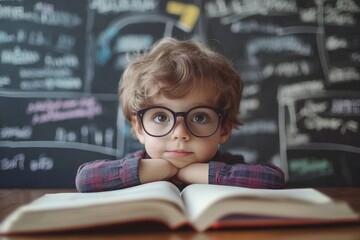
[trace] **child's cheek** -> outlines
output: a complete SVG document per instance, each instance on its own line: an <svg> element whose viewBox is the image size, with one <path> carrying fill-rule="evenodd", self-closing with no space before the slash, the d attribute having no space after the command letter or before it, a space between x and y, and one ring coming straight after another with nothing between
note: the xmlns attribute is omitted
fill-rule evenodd
<svg viewBox="0 0 360 240"><path fill-rule="evenodd" d="M145 148L148 155L152 158L163 158L163 153L165 150L165 141L163 141L163 138L156 138L148 136L145 139Z"/></svg>

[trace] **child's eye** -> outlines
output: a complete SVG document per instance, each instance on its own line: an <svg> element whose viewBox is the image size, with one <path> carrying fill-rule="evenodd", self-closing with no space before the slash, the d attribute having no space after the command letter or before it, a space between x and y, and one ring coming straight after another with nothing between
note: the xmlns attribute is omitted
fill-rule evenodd
<svg viewBox="0 0 360 240"><path fill-rule="evenodd" d="M200 124L204 124L209 123L211 119L210 118L208 114L204 113L197 113L195 114L194 114L192 118L192 122Z"/></svg>
<svg viewBox="0 0 360 240"><path fill-rule="evenodd" d="M153 121L157 123L162 123L169 122L170 120L170 118L164 113L157 113L153 115Z"/></svg>

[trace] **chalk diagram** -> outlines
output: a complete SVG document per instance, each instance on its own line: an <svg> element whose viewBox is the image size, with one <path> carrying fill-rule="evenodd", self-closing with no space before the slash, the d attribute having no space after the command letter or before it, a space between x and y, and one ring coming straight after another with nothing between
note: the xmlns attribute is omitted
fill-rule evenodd
<svg viewBox="0 0 360 240"><path fill-rule="evenodd" d="M346 37L327 35L325 23L333 21L330 16L335 15L341 18L341 14L346 11L358 14L360 9L355 3L351 1L345 1L352 9L347 8L325 7L326 1L317 1L317 19L316 40L319 58L324 78L309 80L278 88L278 101L279 107L278 111L280 146L280 151L283 168L286 172L287 178L297 178L302 181L314 178L335 176L336 169L328 156L332 155L333 151L342 152L359 156L360 152L359 130L360 120L360 93L358 89L360 77L358 62L348 62L348 67L338 66L336 62L332 62L329 56L329 51L349 47ZM347 89L334 90L334 85L343 83L350 83L354 86L351 90ZM289 159L288 153L294 150L302 150L302 156L295 159ZM351 168L345 160L349 160L345 156L343 160L335 159L335 161L343 161L342 165L345 170ZM312 150L319 152L319 156L313 156ZM319 138L322 131L327 137ZM339 25L345 24L338 22Z"/></svg>
<svg viewBox="0 0 360 240"><path fill-rule="evenodd" d="M251 2L238 2L232 1L233 5L221 0L204 4L209 18L219 18L220 24L229 28L230 32L236 36L254 35L244 44L242 61L249 63L245 69L240 69L247 81L244 90L244 98L242 102L242 116L249 114L249 119L240 130L235 131L233 135L242 138L264 134L265 125L270 126L272 121L253 118L252 113L257 113L261 111L262 105L260 93L264 80L273 79L281 79L275 94L278 111L276 132L279 136L279 157L276 162L285 172L289 180L288 152L294 149L308 149L311 158L312 150L344 151L353 154L360 154L359 127L360 123L359 112L360 99L359 84L360 77L359 66L359 44L355 44L346 35L342 36L343 31L338 30L344 26L350 29L359 24L360 7L353 0L331 1L308 1L302 5L295 1L282 1L270 2L265 5L255 0ZM250 147L245 147L240 151L245 151L246 157L257 159L258 150ZM285 22L265 21L266 17L273 17L277 19L289 16L296 24L289 24ZM332 57L330 52L335 52L342 49L342 59ZM314 63L310 59L317 56L319 73L314 72ZM321 171L330 166L324 157ZM334 137L319 140L318 135L322 133L326 136L330 135ZM344 49L350 49L354 52L348 56L344 55ZM304 36L314 39L314 43L305 41ZM270 54L277 57L273 61L269 58ZM329 176L335 172L328 171L324 174ZM304 132L299 123L308 128ZM304 179L308 176L306 172L302 172ZM309 159L305 157L303 167ZM337 33L331 31L331 28L337 29ZM342 84L347 87L336 87ZM250 72L251 67L256 71ZM357 32L355 38L359 38ZM290 56L298 56L297 59ZM266 60L262 59L265 55Z"/></svg>

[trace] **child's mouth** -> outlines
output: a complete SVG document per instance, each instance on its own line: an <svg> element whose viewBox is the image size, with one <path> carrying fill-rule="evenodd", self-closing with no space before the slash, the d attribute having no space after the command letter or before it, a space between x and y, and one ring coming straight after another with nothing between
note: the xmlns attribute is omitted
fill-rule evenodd
<svg viewBox="0 0 360 240"><path fill-rule="evenodd" d="M192 154L192 152L190 152L183 150L172 150L165 152L171 157L177 158L181 158L186 157Z"/></svg>

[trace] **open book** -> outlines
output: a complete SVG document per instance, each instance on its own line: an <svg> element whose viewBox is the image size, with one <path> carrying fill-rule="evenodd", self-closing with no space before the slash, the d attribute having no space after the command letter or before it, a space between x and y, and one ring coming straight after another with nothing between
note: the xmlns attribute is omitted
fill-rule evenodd
<svg viewBox="0 0 360 240"><path fill-rule="evenodd" d="M68 193L48 194L26 205L19 207L0 224L0 233L4 234L70 230L140 221L158 221L173 229L187 224L199 232L211 228L234 226L256 226L287 224L300 224L355 221L359 221L359 215L352 210L345 202L336 202L320 192L313 189L289 189L279 190L253 189L238 187L201 184L188 185L181 193L172 183L161 181L137 186L128 189L91 193Z"/></svg>

